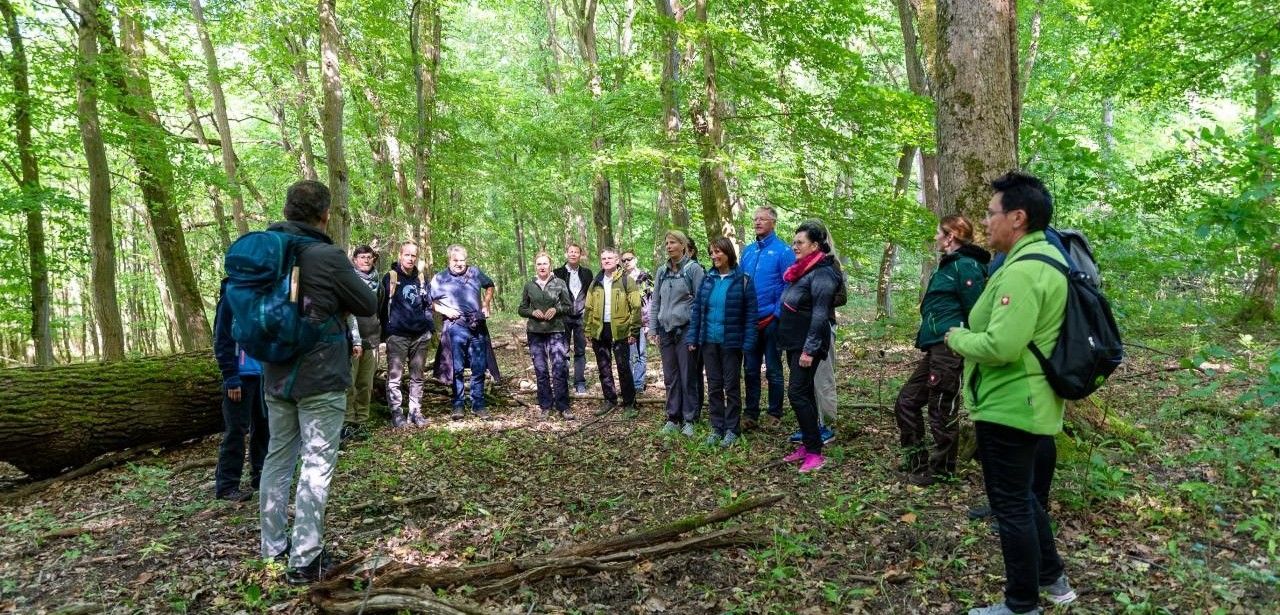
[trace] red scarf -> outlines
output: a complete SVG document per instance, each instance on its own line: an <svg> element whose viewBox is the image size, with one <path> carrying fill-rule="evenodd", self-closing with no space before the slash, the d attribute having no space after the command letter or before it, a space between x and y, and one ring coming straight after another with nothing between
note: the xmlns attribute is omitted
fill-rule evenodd
<svg viewBox="0 0 1280 615"><path fill-rule="evenodd" d="M826 254L820 250L815 250L811 254L796 261L784 272L783 278L786 283L793 284L816 265Z"/></svg>

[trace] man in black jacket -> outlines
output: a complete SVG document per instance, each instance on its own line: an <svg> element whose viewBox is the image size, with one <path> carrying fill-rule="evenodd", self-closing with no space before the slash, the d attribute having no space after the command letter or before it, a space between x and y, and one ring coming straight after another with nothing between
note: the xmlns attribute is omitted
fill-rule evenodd
<svg viewBox="0 0 1280 615"><path fill-rule="evenodd" d="M586 394L585 368L586 362L585 356L587 344L583 326L583 318L587 291L593 278L592 270L581 265L582 249L578 244L570 244L566 250L566 265L554 270L554 275L566 283L573 301L573 307L565 317L566 332L572 346L574 361L574 386L576 394Z"/></svg>
<svg viewBox="0 0 1280 615"><path fill-rule="evenodd" d="M273 224L268 230L309 237L316 241L301 248L296 261L299 270L299 300L307 320L323 328L324 336L311 348L288 363L264 363L264 382L271 438L261 480L261 554L267 558L288 558L287 578L291 584L305 584L322 578L331 561L322 544L323 521L329 486L335 466L346 403L345 389L351 384L350 345L346 331L346 315L373 316L377 306L377 295L356 275L342 249L336 247L325 231L330 215L330 192L324 184L309 179L293 184L287 191L284 213L286 221ZM289 489L300 459L301 471L296 492L294 521L291 534L288 530Z"/></svg>
<svg viewBox="0 0 1280 615"><path fill-rule="evenodd" d="M425 426L426 420L420 409L424 383L424 368L428 351L428 345L434 326L428 294L427 275L418 266L418 245L411 240L401 243L398 261L383 277L381 283L383 305L379 307L379 317L385 339L388 365L387 382L387 399L393 427L403 427L406 423L416 426ZM407 419L402 409L401 381L407 364L409 375L409 394Z"/></svg>

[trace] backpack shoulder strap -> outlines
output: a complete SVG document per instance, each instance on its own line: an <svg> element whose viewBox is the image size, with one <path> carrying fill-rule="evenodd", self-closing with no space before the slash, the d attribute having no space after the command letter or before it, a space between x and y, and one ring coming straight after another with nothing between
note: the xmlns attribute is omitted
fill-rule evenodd
<svg viewBox="0 0 1280 615"><path fill-rule="evenodd" d="M389 272L389 283L388 298L394 298L398 284L398 273L394 266Z"/></svg>
<svg viewBox="0 0 1280 615"><path fill-rule="evenodd" d="M1015 260L1014 263L1029 260L1036 261L1048 264L1055 268L1065 276L1069 275L1069 270L1068 266L1056 260L1049 256L1042 254L1035 253L1022 256Z"/></svg>

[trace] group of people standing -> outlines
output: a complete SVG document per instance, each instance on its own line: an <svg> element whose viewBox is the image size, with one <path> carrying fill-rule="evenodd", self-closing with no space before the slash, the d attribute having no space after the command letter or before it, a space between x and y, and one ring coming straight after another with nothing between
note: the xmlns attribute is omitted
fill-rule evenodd
<svg viewBox="0 0 1280 615"><path fill-rule="evenodd" d="M788 247L776 234L777 213L765 206L754 213L755 240L738 255L733 242L719 238L710 244L710 270L702 266L689 236L673 229L663 237L667 258L651 277L635 265L635 253L602 248L599 274L586 267L580 246L568 246L565 265L555 269L547 252L535 256L535 277L522 288L519 312L525 319L541 415L573 419L569 391L585 392L585 352L588 339L595 354L604 400L598 412L636 412L636 390L644 388L645 335L660 347L667 404L662 432L693 436L705 394L712 424L707 444L731 447L743 432L783 416L783 353L788 369L786 393L799 425L797 448L783 459L807 473L824 466L833 398L834 310L848 300L845 281L827 227L813 219L798 225ZM324 510L340 437L363 436L374 365L381 339L388 355L388 401L394 426L423 425L421 398L427 348L439 316L441 341L434 364L453 381L452 417L462 418L468 401L475 415L485 416L485 374L496 369L486 323L491 311L495 284L480 270L467 264L466 248L450 245L448 268L429 279L417 264L417 244L401 243L397 263L382 277L376 275L376 253L364 245L348 259L323 232L329 218L329 192L323 184L308 179L289 187L282 221L270 229L316 240L298 255L299 289L308 319L336 326L339 342L329 335L291 362L260 364L230 341L230 314L219 302L215 351L224 376L226 436L221 447L214 491L218 498L245 500L253 491L240 489L245 431L252 432L250 454L253 488L261 487L262 555L286 563L290 583L318 580L331 563L322 542ZM923 354L894 403L907 481L926 486L955 474L960 386L976 426L978 455L1006 566L1005 600L970 615L1037 612L1041 593L1058 605L1075 599L1054 541L1046 504L1056 456L1052 436L1061 431L1064 402L1050 387L1034 354L1052 351L1065 314L1067 279L1046 260L1071 266L1070 256L1053 241L1051 197L1039 178L1015 172L995 180L984 224L994 257L973 243L974 225L962 216L943 217L934 239L942 256L924 294L915 345ZM299 473L292 529L288 524L289 486ZM407 367L410 399L405 405L399 388ZM768 399L762 399L762 370L768 383ZM349 315L345 328L335 317Z"/></svg>

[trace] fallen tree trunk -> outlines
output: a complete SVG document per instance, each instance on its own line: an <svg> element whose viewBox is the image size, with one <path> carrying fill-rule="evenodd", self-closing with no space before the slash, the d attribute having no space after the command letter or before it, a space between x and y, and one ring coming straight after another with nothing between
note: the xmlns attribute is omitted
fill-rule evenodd
<svg viewBox="0 0 1280 615"><path fill-rule="evenodd" d="M692 531L780 501L782 494L747 499L705 514L686 517L673 522L594 542L566 546L542 555L468 566L414 566L377 558L347 562L337 568L330 579L312 586L311 599L322 611L329 613L355 613L374 605L429 611L439 604L414 602L433 595L430 590L472 586L472 597L486 597L552 576L576 576L624 569L639 561L695 550L767 543L770 536L735 527L689 537L681 537ZM356 580L364 587L361 591L351 588ZM467 609L456 605L448 605L453 608Z"/></svg>
<svg viewBox="0 0 1280 615"><path fill-rule="evenodd" d="M57 475L64 469L82 466L100 455L147 443L168 444L214 433L223 428L220 408L221 376L210 351L120 361L0 370L0 461L8 462L37 480Z"/></svg>

